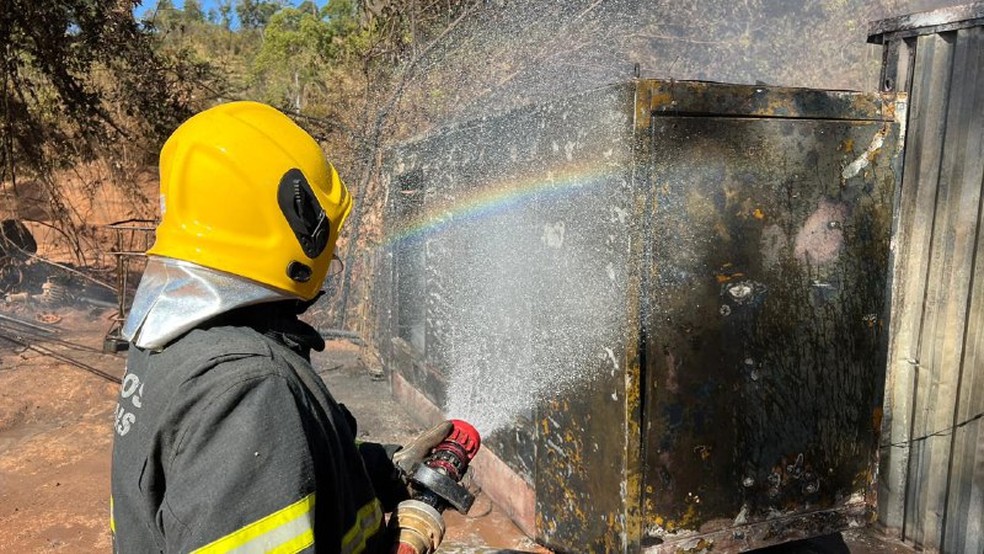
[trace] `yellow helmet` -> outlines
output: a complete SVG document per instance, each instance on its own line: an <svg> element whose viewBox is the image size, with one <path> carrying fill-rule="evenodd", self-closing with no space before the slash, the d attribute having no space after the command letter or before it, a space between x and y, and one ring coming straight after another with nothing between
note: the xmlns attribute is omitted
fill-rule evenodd
<svg viewBox="0 0 984 554"><path fill-rule="evenodd" d="M315 140L286 116L270 106L254 102L233 102L213 107L190 118L175 130L163 146L160 157L161 217L154 244L148 254L181 260L244 277L309 301L320 289L332 259L339 231L352 206L351 196Z"/></svg>

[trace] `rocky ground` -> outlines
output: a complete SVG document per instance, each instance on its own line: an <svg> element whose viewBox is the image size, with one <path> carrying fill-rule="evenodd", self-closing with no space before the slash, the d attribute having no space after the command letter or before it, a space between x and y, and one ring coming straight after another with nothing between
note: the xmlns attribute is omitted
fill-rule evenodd
<svg viewBox="0 0 984 554"><path fill-rule="evenodd" d="M111 426L118 385L113 381L122 375L123 357L101 353L102 340L111 323L112 309L78 309L44 310L24 305L14 312L0 311L0 553L54 552L99 553L111 551L108 525L110 456L112 440ZM421 429L411 416L391 399L387 382L373 379L361 361L359 347L346 341L331 341L327 350L313 359L334 395L349 407L359 420L359 436L365 440L404 443ZM452 554L546 552L526 537L481 493L468 516L446 512L448 531L441 553ZM770 554L781 552L818 553L909 553L910 549L862 529L821 540L769 549ZM4 314L56 332L42 333L3 322ZM16 338L19 329L46 336L48 340ZM13 342L9 338L35 345L35 350ZM68 362L68 358L89 367L85 368Z"/></svg>

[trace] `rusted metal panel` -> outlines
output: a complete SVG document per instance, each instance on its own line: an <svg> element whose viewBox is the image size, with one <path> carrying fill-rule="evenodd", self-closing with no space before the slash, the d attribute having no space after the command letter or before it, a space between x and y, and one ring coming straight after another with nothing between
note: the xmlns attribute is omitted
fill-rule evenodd
<svg viewBox="0 0 984 554"><path fill-rule="evenodd" d="M868 522L871 512L885 336L883 317L899 128L895 118L905 107L891 95L681 82L640 81L586 92L573 98L454 125L389 153L391 299L382 333L400 355L388 362L401 391L409 387L450 416L477 420L489 451L533 490L535 539L559 552L660 552L683 548L747 548L824 533ZM526 501L513 512L528 514ZM779 493L770 496L772 475Z"/></svg>
<svg viewBox="0 0 984 554"><path fill-rule="evenodd" d="M980 328L979 284L983 276L980 262L981 202L984 174L982 125L984 114L984 4L978 3L947 10L917 14L882 23L881 34L872 38L889 49L903 43L913 55L897 59L898 72L910 75L905 84L912 92L901 204L897 236L896 295L893 301L887 389L885 440L880 495L880 516L898 537L926 548L949 552L978 552L984 545L984 488L984 454L980 446L980 421L984 419L984 400L981 393L984 365L979 362Z"/></svg>
<svg viewBox="0 0 984 554"><path fill-rule="evenodd" d="M652 395L644 413L646 536L668 551L702 538L710 548L714 531L728 528L742 535L738 542L748 548L763 538L743 529L784 516L784 536L771 536L775 540L872 519L885 345L886 285L899 127L893 119L840 119L890 101L879 95L837 95L834 113L810 112L807 119L788 116L796 111L773 104L767 111L784 117L741 116L732 110L680 116L654 109L652 123L651 278L644 288L649 308L646 390ZM829 511L828 525L815 527L790 515ZM758 95L756 91L737 89L736 94ZM861 110L845 108L840 102L857 104ZM790 95L776 94L782 102L798 96Z"/></svg>
<svg viewBox="0 0 984 554"><path fill-rule="evenodd" d="M640 104L639 109L662 115L715 114L719 116L750 117L831 119L858 121L895 121L894 104L890 97L846 91L831 91L811 89L680 81L646 81L642 89L642 98L648 99L648 104ZM644 115L636 120L641 123L649 120Z"/></svg>
<svg viewBox="0 0 984 554"><path fill-rule="evenodd" d="M546 348L534 347L547 366L554 365L579 377L576 387L558 386L558 390L546 396L537 409L537 458L535 486L538 535L540 542L561 552L633 552L638 550L638 508L627 503L635 471L632 426L626 417L640 384L630 378L634 353L625 350L638 344L638 328L627 324L637 318L638 306L629 286L637 269L631 254L638 227L633 214L638 191L633 180L636 152L632 121L634 90L630 83L608 92L575 99L559 112L544 130L560 144L572 134L582 137L574 155L551 156L556 173L574 162L579 174L600 175L598 195L590 193L559 199L545 207L550 215L545 223L557 231L557 222L565 222L563 233L573 250L549 248L539 262L549 264L546 272L571 271L564 279L550 278L536 295L532 311L539 313L535 323L546 336L575 332L575 341L563 340ZM590 339L581 333L588 328L600 336ZM542 156L535 164L544 169Z"/></svg>
<svg viewBox="0 0 984 554"><path fill-rule="evenodd" d="M408 194L416 198L409 208L395 208L392 249L396 273L394 288L405 291L397 300L389 332L397 332L417 353L419 360L400 375L451 416L472 420L485 435L483 444L535 490L537 540L566 551L576 544L597 551L622 551L633 539L625 499L630 454L637 452L638 435L626 432L627 382L638 388L638 381L627 378L626 345L639 342L628 295L634 193L631 174L634 167L633 86L629 83L592 91L551 105L541 105L450 127L395 150L388 159L393 203L407 203ZM405 183L421 182L407 193ZM638 476L638 462L630 469Z"/></svg>

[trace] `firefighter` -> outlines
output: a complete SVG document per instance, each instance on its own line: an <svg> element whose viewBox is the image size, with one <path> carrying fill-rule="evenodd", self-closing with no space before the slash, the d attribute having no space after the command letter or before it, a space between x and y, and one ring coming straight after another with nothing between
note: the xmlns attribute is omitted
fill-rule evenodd
<svg viewBox="0 0 984 554"><path fill-rule="evenodd" d="M122 334L131 344L115 414L110 525L116 552L380 552L387 548L383 512L407 496L399 468L408 469L449 433L449 422L432 428L390 459L394 449L355 441L354 419L332 397L312 368L309 353L325 347L320 334L297 317L317 299L332 259L338 233L352 205L351 197L314 139L278 110L255 102L232 102L203 111L182 124L165 143L160 156L161 222Z"/></svg>

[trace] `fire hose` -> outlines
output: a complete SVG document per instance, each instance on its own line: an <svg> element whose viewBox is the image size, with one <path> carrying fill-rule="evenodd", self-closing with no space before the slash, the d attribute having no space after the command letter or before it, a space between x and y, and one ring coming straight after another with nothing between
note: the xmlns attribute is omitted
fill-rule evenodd
<svg viewBox="0 0 984 554"><path fill-rule="evenodd" d="M443 539L445 528L442 512L451 506L463 514L467 513L475 498L460 482L480 446L480 436L473 426L462 420L451 420L452 429L448 436L418 465L410 479L413 492L410 499L400 503L391 518L389 525L396 539L391 554L433 554Z"/></svg>

